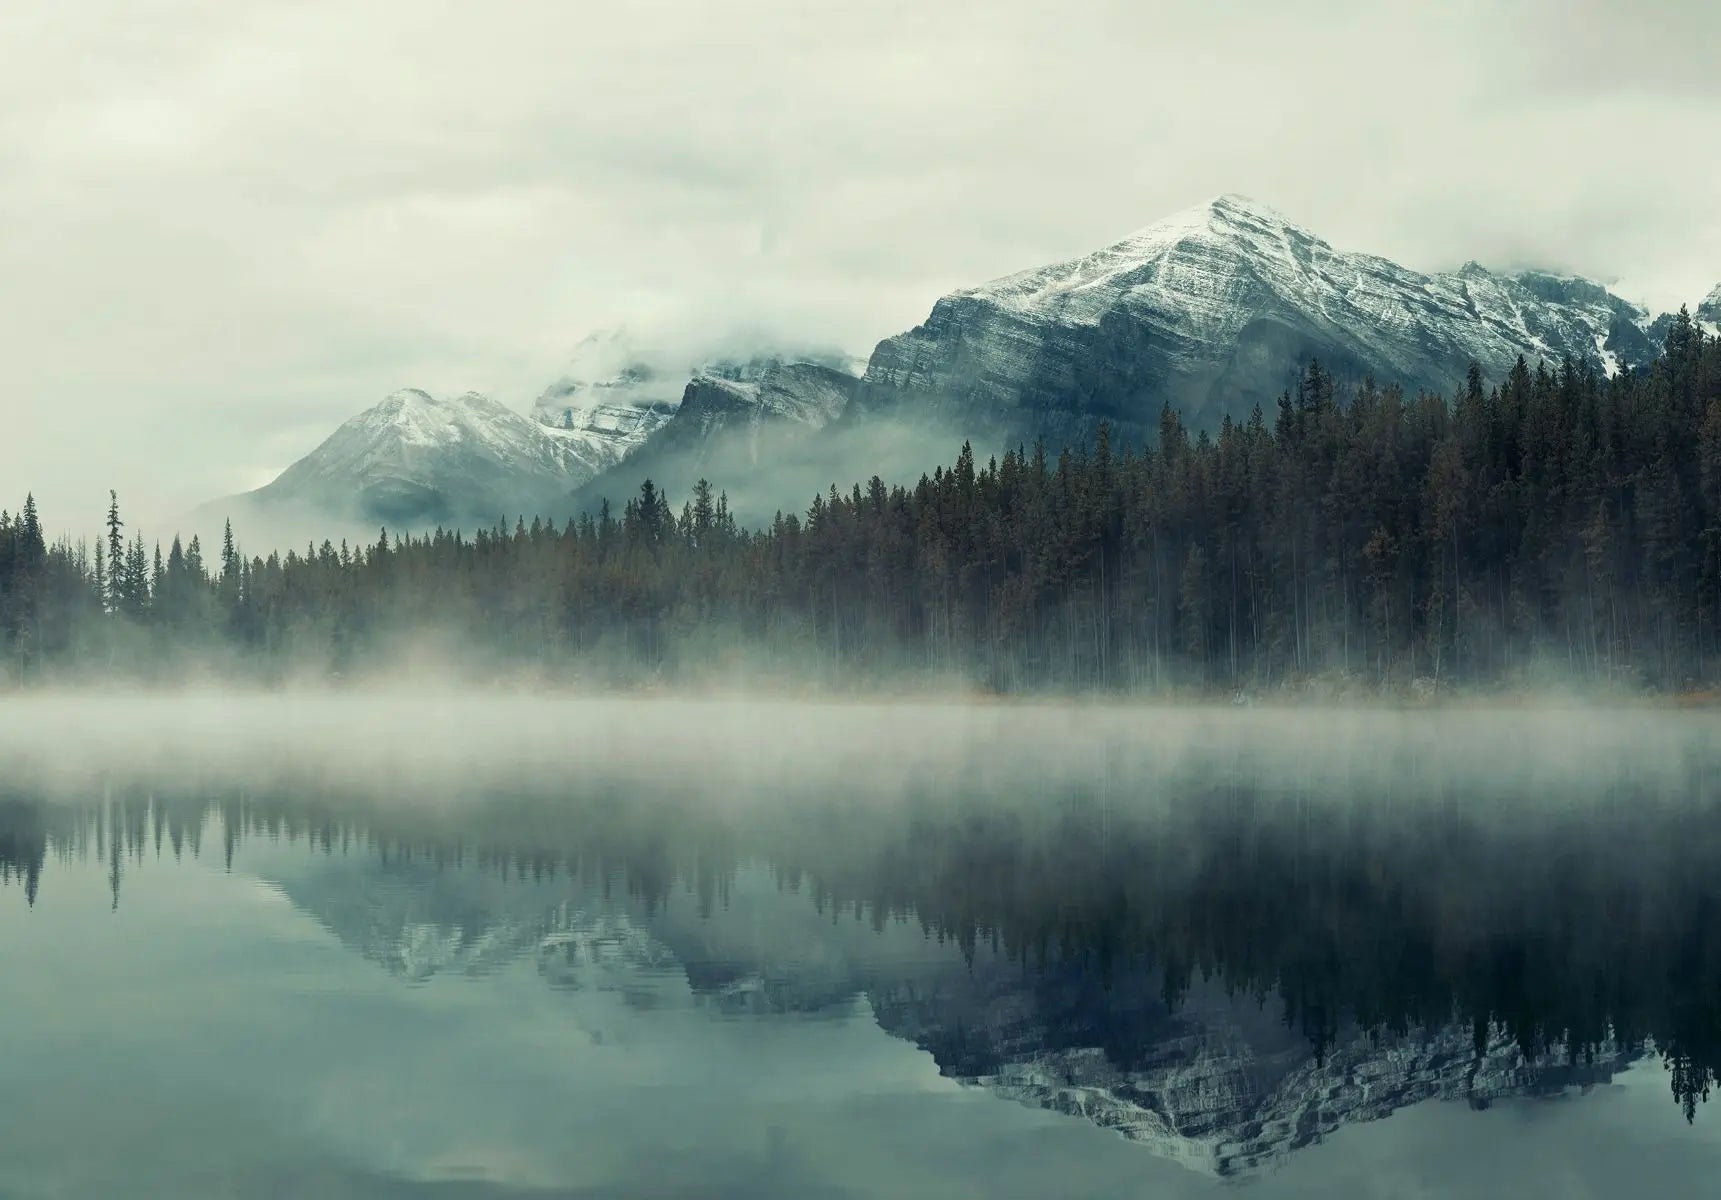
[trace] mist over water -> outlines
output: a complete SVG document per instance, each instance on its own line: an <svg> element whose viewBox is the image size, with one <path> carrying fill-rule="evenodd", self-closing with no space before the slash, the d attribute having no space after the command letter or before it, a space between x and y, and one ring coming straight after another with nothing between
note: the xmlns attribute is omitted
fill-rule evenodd
<svg viewBox="0 0 1721 1200"><path fill-rule="evenodd" d="M1670 1188L1699 1186L1721 1162L1708 1096L1721 1063L1721 937L1714 872L1721 721L1708 713L1560 706L1409 711L641 698L401 690L294 694L44 694L0 703L0 934L9 949L0 994L0 1054L38 1082L0 1105L0 1173L30 1194L108 1195L118 1186L207 1195L1205 1195L1244 1179L1274 1195L1384 1196L1467 1178L1469 1190L1570 1196L1570 1178L1615 1179L1623 1161ZM66 1127L130 1154L80 1153ZM1454 1167L1453 1138L1475 1149Z"/></svg>
<svg viewBox="0 0 1721 1200"><path fill-rule="evenodd" d="M59 691L0 697L0 749L15 782L72 783L162 770L221 780L285 770L313 773L326 785L387 793L403 786L497 775L550 787L745 784L778 792L840 783L889 798L916 781L984 787L1113 784L1144 799L1170 799L1161 786L1195 789L1247 780L1315 788L1384 788L1387 794L1440 787L1557 805L1560 788L1617 783L1677 792L1721 779L1721 718L1705 710L1605 706L1569 699L1528 706L1507 701L1435 708L1185 705L1074 700L1032 701L700 694L687 696L589 695L553 690L459 688L410 677L389 685L336 691Z"/></svg>

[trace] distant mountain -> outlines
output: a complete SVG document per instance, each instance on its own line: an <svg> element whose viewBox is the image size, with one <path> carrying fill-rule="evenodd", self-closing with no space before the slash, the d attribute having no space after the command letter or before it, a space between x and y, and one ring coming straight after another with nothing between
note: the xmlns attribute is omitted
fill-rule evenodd
<svg viewBox="0 0 1721 1200"><path fill-rule="evenodd" d="M589 335L578 344L563 374L546 388L533 405L532 416L540 423L566 433L583 448L594 475L622 460L669 420L679 402L690 368L655 365L624 330L605 330Z"/></svg>
<svg viewBox="0 0 1721 1200"><path fill-rule="evenodd" d="M675 414L616 466L585 483L572 497L575 509L594 513L606 499L618 511L648 477L678 505L702 477L728 492L738 512L753 518L768 518L775 506L799 507L834 479L827 471L854 469L846 455L829 462L834 444L814 437L833 424L849 405L860 379L829 360L818 362L764 357L736 363L714 363L699 370L685 387ZM751 503L749 485L764 473L772 476L771 501L762 507Z"/></svg>
<svg viewBox="0 0 1721 1200"><path fill-rule="evenodd" d="M1705 324L1712 335L1721 336L1721 283L1717 285L1699 304L1692 315Z"/></svg>
<svg viewBox="0 0 1721 1200"><path fill-rule="evenodd" d="M1449 274L1425 275L1372 255L1339 250L1260 203L1226 194L1083 257L1015 274L941 298L923 325L879 344L866 371L860 402L871 411L942 420L1007 441L1044 437L1052 445L1088 439L1103 420L1131 439L1149 436L1164 402L1178 407L1192 426L1214 427L1224 415L1244 419L1258 403L1271 417L1276 398L1310 359L1318 358L1336 374L1450 394L1474 361L1490 379L1501 379L1519 356L1556 362L1566 355L1609 373L1654 357L1651 314L1588 280L1539 272L1498 274L1472 262Z"/></svg>
<svg viewBox="0 0 1721 1200"><path fill-rule="evenodd" d="M1652 360L1673 322L1580 277L1539 271L1495 272L1472 262L1451 273L1422 274L1376 256L1337 249L1262 204L1226 194L1077 259L1024 271L940 298L923 325L880 342L864 368L838 354L785 353L691 362L614 330L588 336L525 417L475 394L444 401L408 389L359 416L265 489L214 506L267 532L290 514L319 538L334 528L472 523L532 512L556 519L626 503L650 477L678 508L702 476L727 495L738 518L754 524L807 506L814 494L878 476L905 484L951 459L964 438L982 455L1043 439L1052 450L1090 441L1103 421L1123 440L1150 441L1167 402L1197 429L1248 416L1257 404L1272 419L1277 398L1315 358L1337 376L1451 394L1474 361L1490 381L1502 379L1518 358L1555 363L1567 357L1608 374ZM1721 327L1721 286L1692 312L1711 331Z"/></svg>
<svg viewBox="0 0 1721 1200"><path fill-rule="evenodd" d="M587 336L576 348L567 369L535 402L532 415L542 423L573 435L590 448L594 476L643 450L656 471L675 479L725 455L730 438L746 444L755 466L770 449L776 431L794 435L823 427L846 406L862 364L835 352L774 353L741 357L706 355L689 364L639 342L624 330L605 330ZM631 472L625 481L599 487L599 493L624 502L644 476Z"/></svg>
<svg viewBox="0 0 1721 1200"><path fill-rule="evenodd" d="M569 489L595 474L608 461L594 453L587 432L552 429L477 393L442 399L416 389L402 389L341 425L328 439L261 489L204 506L196 515L206 522L231 517L243 537L288 545L353 529L422 528L436 524L468 527L560 507Z"/></svg>

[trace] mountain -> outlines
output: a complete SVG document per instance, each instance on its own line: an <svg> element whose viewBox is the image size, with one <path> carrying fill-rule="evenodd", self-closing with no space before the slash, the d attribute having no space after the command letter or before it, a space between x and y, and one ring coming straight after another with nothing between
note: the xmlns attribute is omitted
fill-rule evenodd
<svg viewBox="0 0 1721 1200"><path fill-rule="evenodd" d="M1335 375L1451 394L1474 361L1490 381L1502 379L1519 357L1556 363L1567 356L1608 374L1652 360L1672 323L1587 279L1542 271L1495 272L1473 262L1443 274L1423 274L1374 255L1340 250L1262 204L1226 194L1080 258L1017 273L942 297L922 325L880 342L860 375L842 355L802 353L727 359L657 350L618 330L590 335L525 417L474 394L446 402L406 390L354 419L270 486L217 507L258 526L288 513L324 515L299 522L317 536L380 525L470 524L523 513L561 517L624 505L650 477L678 508L702 476L728 495L732 513L749 524L805 508L814 495L877 475L904 484L950 459L965 438L984 455L1042 438L1052 450L1090 440L1103 420L1124 440L1150 441L1168 402L1196 429L1247 417L1257 404L1268 414L1312 358ZM1693 313L1711 329L1721 326L1720 286Z"/></svg>
<svg viewBox="0 0 1721 1200"><path fill-rule="evenodd" d="M588 475L595 475L620 462L668 422L675 412L674 405L667 403L642 403L631 400L614 400L603 397L601 386L586 395L564 397L564 403L556 408L556 423L544 422L547 428L553 429L579 458Z"/></svg>
<svg viewBox="0 0 1721 1200"><path fill-rule="evenodd" d="M724 451L723 442L736 439L755 465L776 431L797 433L822 429L838 416L849 402L858 379L828 365L760 358L742 364L719 364L699 372L686 386L674 416L644 447L650 456L687 455L698 466Z"/></svg>
<svg viewBox="0 0 1721 1200"><path fill-rule="evenodd" d="M324 537L361 529L373 535L377 526L422 528L436 524L469 527L561 507L567 491L599 470L588 439L581 431L554 430L477 393L442 399L416 389L402 389L344 423L327 440L262 489L204 506L194 517L217 520L230 516L241 534L253 544L258 536L277 544L299 544L305 536Z"/></svg>
<svg viewBox="0 0 1721 1200"><path fill-rule="evenodd" d="M620 463L577 489L572 500L576 510L595 512L606 499L618 511L649 478L678 505L703 477L729 493L732 510L749 518L768 518L776 506L798 507L833 481L830 470L853 470L858 460L840 451L840 443L815 438L833 424L849 405L860 379L828 360L822 362L763 357L740 362L714 363L700 369L686 385L674 414ZM753 503L748 484L767 471L772 479L771 500L762 507Z"/></svg>
<svg viewBox="0 0 1721 1200"><path fill-rule="evenodd" d="M531 413L539 422L569 434L585 447L595 475L650 445L650 456L663 470L684 457L702 462L723 455L719 447L734 436L748 443L756 463L775 426L798 432L822 427L845 406L864 363L827 351L733 357L708 353L676 355L637 340L625 328L595 332L579 342L564 373L539 396ZM625 500L637 486L637 475L625 490L617 483L614 499ZM690 397L694 405L667 429Z"/></svg>
<svg viewBox="0 0 1721 1200"><path fill-rule="evenodd" d="M1338 250L1264 205L1227 194L1078 259L1021 272L940 298L923 325L880 343L867 366L860 400L867 411L935 418L1008 441L1045 437L1051 445L1089 438L1103 420L1131 439L1148 436L1167 401L1197 427L1215 427L1223 416L1245 419L1257 403L1271 415L1276 399L1312 357L1339 375L1451 393L1474 360L1489 379L1500 380L1519 356L1556 361L1567 355L1610 373L1654 356L1650 313L1587 280L1538 272L1499 274L1472 262L1449 274L1425 275L1376 256Z"/></svg>
<svg viewBox="0 0 1721 1200"><path fill-rule="evenodd" d="M531 416L541 424L564 432L579 447L592 476L618 463L666 423L673 414L691 369L655 365L625 330L604 330L589 335L578 344L564 373L535 400Z"/></svg>
<svg viewBox="0 0 1721 1200"><path fill-rule="evenodd" d="M1721 283L1717 285L1699 304L1693 314L1695 318L1704 323L1712 335L1721 336Z"/></svg>

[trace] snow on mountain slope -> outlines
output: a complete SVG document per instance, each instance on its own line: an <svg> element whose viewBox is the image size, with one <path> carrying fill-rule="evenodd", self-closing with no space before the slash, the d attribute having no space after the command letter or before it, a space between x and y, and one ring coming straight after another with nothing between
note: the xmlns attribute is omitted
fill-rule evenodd
<svg viewBox="0 0 1721 1200"><path fill-rule="evenodd" d="M409 482L433 487L447 472L447 454L456 450L471 464L490 463L533 474L562 477L571 469L564 440L552 436L538 424L491 399L472 392L453 398L438 398L418 389L401 389L343 424L317 449L287 470L271 487L301 486L330 478Z"/></svg>
<svg viewBox="0 0 1721 1200"><path fill-rule="evenodd" d="M675 405L664 403L609 402L585 397L574 398L559 408L558 415L563 424L546 426L580 462L588 478L620 462L669 421L675 412Z"/></svg>
<svg viewBox="0 0 1721 1200"><path fill-rule="evenodd" d="M1692 315L1704 325L1708 333L1713 336L1721 336L1721 283L1717 285L1699 304Z"/></svg>
<svg viewBox="0 0 1721 1200"><path fill-rule="evenodd" d="M579 447L593 475L622 462L671 422L693 383L731 384L740 409L709 402L700 407L697 421L680 423L715 435L716 427L744 409L764 421L784 420L819 425L847 402L847 383L836 393L830 380L816 381L809 376L818 368L843 377L858 377L865 363L834 352L776 353L738 357L707 354L682 364L662 350L654 352L623 330L604 330L587 336L577 347L566 370L535 402L532 415ZM677 430L670 443L688 443L688 435Z"/></svg>
<svg viewBox="0 0 1721 1200"><path fill-rule="evenodd" d="M285 545L284 531L309 528L319 537L354 524L417 528L435 524L468 525L560 509L569 490L595 473L588 448L574 432L553 430L478 393L440 399L418 389L402 389L344 423L323 443L258 491L203 507L260 531L266 540Z"/></svg>
<svg viewBox="0 0 1721 1200"><path fill-rule="evenodd" d="M614 465L640 445L673 415L691 369L654 364L625 331L608 330L590 334L578 344L563 375L545 389L534 403L532 415L539 423L564 433L594 474Z"/></svg>
<svg viewBox="0 0 1721 1200"><path fill-rule="evenodd" d="M693 375L672 418L656 430L622 462L583 485L575 495L576 508L591 512L607 499L614 507L626 502L648 477L675 502L683 501L701 476L709 479L740 505L750 486L764 473L782 477L782 484L768 487L769 502L752 515L768 515L773 507L797 506L832 481L822 460L810 472L798 469L808 464L804 452L844 412L859 382L858 377L824 363L763 357L741 362L711 364Z"/></svg>
<svg viewBox="0 0 1721 1200"><path fill-rule="evenodd" d="M1598 332L1605 337L1617 317L1648 322L1648 313L1587 280L1532 271L1502 277L1473 262L1452 274L1423 276L1377 256L1339 251L1266 206L1228 194L1173 217L1080 260L1024 272L955 295L986 300L1050 324L1098 324L1109 314L1122 311L1153 321L1175 314L1179 331L1200 340L1187 352L1238 336L1269 296L1337 325L1389 360L1418 368L1421 356L1403 344L1405 332L1416 332L1421 343L1505 368L1524 351L1552 357L1589 351Z"/></svg>
<svg viewBox="0 0 1721 1200"><path fill-rule="evenodd" d="M1263 205L1228 194L1167 219L1087 256L1018 273L941 298L923 325L879 344L867 368L863 397L868 410L903 406L998 426L1011 437L1085 438L1102 419L1135 436L1147 433L1168 401L1196 424L1211 425L1224 415L1244 418L1257 402L1268 408L1308 358L1317 357L1338 373L1449 393L1474 360L1490 378L1501 378L1519 355L1556 361L1567 355L1607 371L1652 357L1648 312L1585 280L1539 272L1499 275L1472 262L1450 274L1424 275L1376 256L1339 250Z"/></svg>
<svg viewBox="0 0 1721 1200"><path fill-rule="evenodd" d="M1123 439L1149 440L1167 402L1199 428L1266 410L1313 357L1337 375L1451 393L1474 361L1498 381L1518 358L1581 361L1608 375L1653 359L1671 323L1583 278L1538 271L1496 273L1472 262L1451 273L1422 274L1377 256L1337 249L1262 204L1226 194L1082 257L1017 273L940 298L923 325L879 343L858 382L841 354L817 353L721 359L654 348L619 330L582 340L562 376L539 396L529 418L476 395L440 401L422 392L401 392L351 422L266 489L217 504L234 516L318 510L326 519L298 523L319 538L349 525L463 523L534 511L553 516L624 502L649 475L678 502L702 475L729 494L735 511L749 521L804 507L813 493L877 475L904 482L951 459L966 436L982 451L1042 438L1052 447L1089 441L1103 420ZM1721 286L1695 309L1694 319L1711 331L1721 325Z"/></svg>

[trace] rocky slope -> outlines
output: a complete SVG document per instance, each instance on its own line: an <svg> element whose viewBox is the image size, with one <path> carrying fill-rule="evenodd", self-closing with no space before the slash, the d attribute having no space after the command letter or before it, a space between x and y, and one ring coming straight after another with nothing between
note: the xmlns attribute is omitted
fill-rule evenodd
<svg viewBox="0 0 1721 1200"><path fill-rule="evenodd" d="M1474 361L1492 381L1502 378L1519 356L1556 362L1567 356L1610 374L1653 358L1671 323L1583 278L1540 272L1498 273L1473 263L1446 274L1422 274L1373 255L1340 250L1263 205L1227 194L1081 258L1021 272L940 298L923 325L879 343L857 382L854 365L834 353L796 354L688 365L614 330L587 337L526 418L476 395L445 401L407 389L353 420L267 488L224 504L228 514L264 528L284 514L321 513L297 523L317 537L382 524L467 524L525 512L560 517L624 504L651 477L678 508L702 476L727 493L736 516L753 523L806 507L812 495L879 475L902 483L951 460L964 437L984 453L1042 438L1053 448L1089 441L1103 420L1125 439L1151 439L1163 404L1177 406L1196 428L1245 417L1259 404L1271 419L1277 398L1312 357L1338 375L1451 393ZM1720 286L1692 312L1710 330L1721 326Z"/></svg>
<svg viewBox="0 0 1721 1200"><path fill-rule="evenodd" d="M674 414L620 463L579 488L573 497L576 510L596 512L605 499L618 511L649 477L677 506L686 499L699 479L704 477L729 494L732 506L749 517L768 517L773 507L799 504L834 480L829 469L854 470L850 456L836 452L838 444L813 437L828 429L846 409L859 382L856 377L829 363L760 358L744 362L712 364L700 370L686 385ZM751 504L748 485L759 480L768 473L770 502L762 507Z"/></svg>
<svg viewBox="0 0 1721 1200"><path fill-rule="evenodd" d="M666 403L617 402L586 396L572 399L556 413L560 422L549 426L567 446L580 463L581 469L589 479L615 465L632 453L674 417L675 405Z"/></svg>
<svg viewBox="0 0 1721 1200"><path fill-rule="evenodd" d="M584 448L594 476L649 445L656 456L689 455L703 461L720 455L725 441L740 440L756 463L773 426L798 431L821 428L846 405L864 363L830 351L760 354L745 358L703 355L684 365L672 355L640 344L625 330L603 330L582 339L563 375L540 395L531 411L535 420L569 435ZM671 421L690 398L694 403L680 420Z"/></svg>
<svg viewBox="0 0 1721 1200"><path fill-rule="evenodd" d="M543 391L534 403L531 416L541 424L563 432L580 453L591 477L621 461L667 422L675 411L691 369L654 363L624 330L604 330L589 335L578 344L563 374Z"/></svg>
<svg viewBox="0 0 1721 1200"><path fill-rule="evenodd" d="M686 386L674 416L647 445L652 454L687 454L697 466L723 453L731 441L756 465L776 431L795 433L821 430L839 415L851 398L857 379L832 367L820 364L764 359L731 366L719 365L700 371Z"/></svg>
<svg viewBox="0 0 1721 1200"><path fill-rule="evenodd" d="M477 393L442 399L416 389L402 389L341 425L327 440L260 490L203 506L198 515L207 520L231 517L239 533L255 548L257 538L278 545L302 544L301 530L317 538L359 529L374 535L377 526L422 529L437 524L466 527L562 507L567 491L595 473L587 443L578 431L554 430Z"/></svg>
<svg viewBox="0 0 1721 1200"><path fill-rule="evenodd" d="M1721 284L1718 285L1700 302L1693 315L1700 321L1704 323L1711 334L1721 336Z"/></svg>
<svg viewBox="0 0 1721 1200"><path fill-rule="evenodd" d="M1518 356L1556 361L1567 355L1609 372L1645 361L1655 352L1649 312L1586 280L1537 272L1500 275L1472 262L1452 274L1425 275L1372 255L1342 251L1255 201L1227 194L1081 258L1030 270L945 296L917 328L879 344L869 363L861 396L868 410L944 417L973 431L1013 440L1043 436L1053 443L1088 438L1103 419L1129 437L1149 434L1164 402L1179 407L1194 426L1214 426L1225 415L1243 419L1257 403L1268 411L1307 360L1317 357L1336 373L1447 393L1458 386L1472 360L1493 380L1504 376Z"/></svg>

